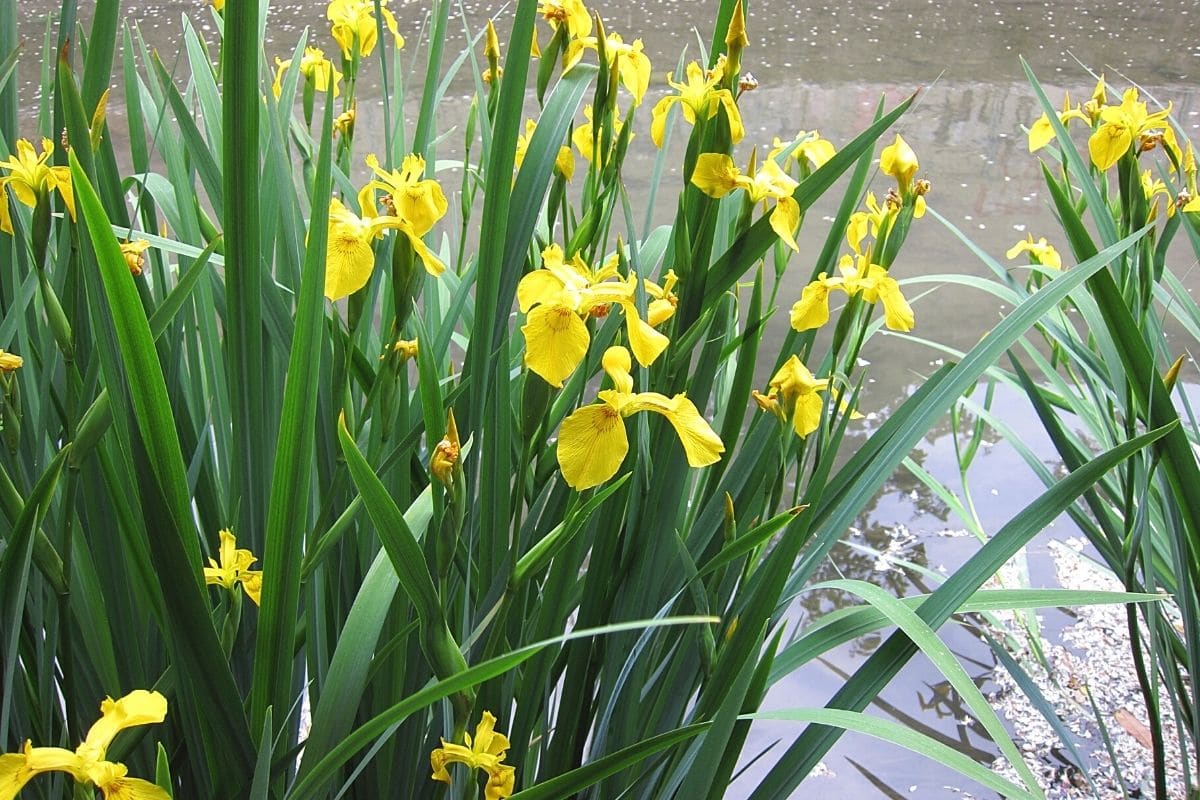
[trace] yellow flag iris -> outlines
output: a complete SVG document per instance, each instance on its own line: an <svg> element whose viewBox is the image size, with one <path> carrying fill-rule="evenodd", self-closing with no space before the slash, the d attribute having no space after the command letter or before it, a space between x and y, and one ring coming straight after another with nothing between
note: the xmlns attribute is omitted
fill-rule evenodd
<svg viewBox="0 0 1200 800"><path fill-rule="evenodd" d="M374 16L375 0L331 0L327 8L327 17L331 24L331 34L340 47L344 59L351 61L356 53L361 57L370 56L377 42L378 24ZM404 38L399 34L395 17L387 7L387 0L379 0L384 25L393 36L397 48L404 48Z"/></svg>
<svg viewBox="0 0 1200 800"><path fill-rule="evenodd" d="M126 728L163 722L167 711L167 700L158 692L136 690L117 700L106 698L101 705L101 718L91 726L83 742L73 751L55 747L35 747L27 740L21 753L0 755L0 800L13 800L28 781L40 774L55 771L68 773L77 783L99 789L106 800L169 800L169 794L156 785L144 780L128 777L126 765L105 760L107 748L118 733Z"/></svg>
<svg viewBox="0 0 1200 800"><path fill-rule="evenodd" d="M792 195L799 184L782 170L774 160L767 160L756 170L752 159L749 173L743 174L728 155L715 153L701 153L697 159L691 182L712 198L720 198L737 189L744 190L752 203L766 202L769 198L776 202L770 217L770 224L782 241L795 251L799 250L794 234L800 220L800 207Z"/></svg>
<svg viewBox="0 0 1200 800"><path fill-rule="evenodd" d="M791 142L784 142L778 137L773 138L772 148L768 154L768 160L777 161L783 155L782 165L785 170L789 168L793 159L805 161L813 169L820 168L836 154L836 149L830 141L822 138L816 130L810 132L800 131Z"/></svg>
<svg viewBox="0 0 1200 800"><path fill-rule="evenodd" d="M591 104L585 104L583 111L585 122L575 127L571 137L571 141L584 159L592 163L595 157L593 150L594 146L595 131L594 124L594 112ZM614 142L618 139L625 123L616 112L614 112L611 135ZM597 165L601 169L607 161L606 154L602 152ZM631 133L629 137L631 141L635 135Z"/></svg>
<svg viewBox="0 0 1200 800"><path fill-rule="evenodd" d="M209 585L219 585L232 593L240 583L248 598L256 605L260 604L262 584L262 572L248 569L258 560L249 549L237 549L235 535L230 530L221 530L219 534L219 560L209 558L210 566L203 569L205 583Z"/></svg>
<svg viewBox="0 0 1200 800"><path fill-rule="evenodd" d="M503 764L510 743L506 736L493 730L497 719L489 712L485 710L473 736L464 733L466 745L449 743L442 739L442 746L431 752L432 779L451 785L452 781L447 766L454 763L464 764L471 770L480 769L489 776L485 789L485 800L501 800L512 795L515 782L515 767Z"/></svg>
<svg viewBox="0 0 1200 800"><path fill-rule="evenodd" d="M330 203L325 296L335 301L363 288L373 271L375 259L372 243L388 229L401 231L429 274L438 275L446 268L443 262L425 245L422 238L446 212L448 205L440 186L435 180L422 178L425 167L424 159L416 155L407 155L399 171L389 171L382 168L374 155L368 155L366 162L377 176L360 190L358 200L364 216L358 217L335 198ZM385 192L380 201L387 213L378 216L375 204L375 189Z"/></svg>
<svg viewBox="0 0 1200 800"><path fill-rule="evenodd" d="M1030 127L1028 134L1028 146L1029 152L1033 153L1050 143L1055 137L1055 131L1048 115L1044 113ZM1088 122L1089 119L1080 106L1071 107L1069 95L1065 94L1062 111L1057 114L1060 121L1064 126L1074 119Z"/></svg>
<svg viewBox="0 0 1200 800"><path fill-rule="evenodd" d="M0 372L11 373L22 367L24 362L22 357L13 353L0 349Z"/></svg>
<svg viewBox="0 0 1200 800"><path fill-rule="evenodd" d="M340 93L340 85L343 75L324 54L320 48L306 47L300 63L300 73L316 92L327 92L332 81L333 96L338 97ZM272 89L276 99L281 95L283 77L292 64L292 59L282 60L276 58L276 73Z"/></svg>
<svg viewBox="0 0 1200 800"><path fill-rule="evenodd" d="M1174 132L1168 121L1172 106L1152 114L1148 113L1146 103L1142 101L1136 88L1125 90L1120 106L1107 105L1100 109L1099 116L1101 123L1091 136L1088 143L1089 152L1093 165L1103 172L1115 165L1120 158L1136 145L1139 152L1154 145L1142 139L1152 140L1157 134L1165 146L1173 151L1178 162L1180 155Z"/></svg>
<svg viewBox="0 0 1200 800"><path fill-rule="evenodd" d="M560 175L568 182L572 180L575 166L574 156L569 146L564 145L558 149L555 160L555 172ZM533 119L526 119L524 135L518 135L514 157L514 169L519 169L523 162L537 125Z"/></svg>
<svg viewBox="0 0 1200 800"><path fill-rule="evenodd" d="M686 81L682 83L673 81L673 73L668 73L668 82L678 93L662 98L652 110L651 137L656 146L661 147L668 113L673 105L680 104L684 118L694 126L698 120L705 121L715 117L721 108L725 110L730 130L731 141L736 144L744 137L744 126L730 89L718 88L724 73L723 64L707 72L695 60L686 67Z"/></svg>
<svg viewBox="0 0 1200 800"><path fill-rule="evenodd" d="M48 161L53 151L53 143L44 137L41 142L41 154L37 153L29 139L19 139L16 144L16 155L0 162L0 168L10 173L0 178L0 194L6 186L10 188L18 201L31 208L36 208L39 200L47 198L52 191L59 192L73 220L75 211L70 171L67 166L49 166ZM9 234L13 233L7 198L0 197L0 230Z"/></svg>
<svg viewBox="0 0 1200 800"><path fill-rule="evenodd" d="M1045 237L1041 237L1035 242L1030 233L1025 240L1018 241L1005 254L1008 259L1013 259L1022 252L1027 252L1034 262L1055 269L1062 269L1062 264L1060 255L1052 245L1048 243Z"/></svg>
<svg viewBox="0 0 1200 800"><path fill-rule="evenodd" d="M600 402L579 408L563 421L558 435L557 456L565 481L575 490L580 491L602 484L616 474L628 450L628 439L623 418L641 411L651 411L665 416L678 434L691 467L703 467L718 461L725 448L721 440L691 401L682 393L671 397L651 392L633 393L630 352L620 345L607 349L601 361L615 388L601 391L598 396Z"/></svg>
<svg viewBox="0 0 1200 800"><path fill-rule="evenodd" d="M621 83L632 95L634 107L640 105L648 88L652 70L651 63L644 52L641 38L627 44L619 34L611 33L606 35L604 48L608 67L617 70ZM572 40L568 46L565 58L565 69L569 69L580 60L584 49L599 50L599 43L596 36L585 35Z"/></svg>
<svg viewBox="0 0 1200 800"><path fill-rule="evenodd" d="M774 413L785 421L790 416L794 431L802 438L808 436L820 426L823 407L823 400L820 394L828 388L828 379L817 379L796 355L792 355L776 373L769 383L768 391L765 395L756 391L751 394L761 409Z"/></svg>
<svg viewBox="0 0 1200 800"><path fill-rule="evenodd" d="M542 253L543 267L524 276L517 287L518 305L528 320L521 329L526 341L525 365L550 384L560 388L587 354L590 338L585 318L606 316L613 305L620 306L625 317L628 340L640 364L649 367L667 346L669 339L653 327L670 318L674 311L674 274L670 272L662 288L648 281L643 284L648 296L652 298L647 315L654 323L640 318L635 299L638 276L621 277L616 256L612 256L598 269L593 269L577 254L567 261L561 248L556 244L547 247Z"/></svg>
<svg viewBox="0 0 1200 800"><path fill-rule="evenodd" d="M919 165L916 154L903 138L898 133L893 143L882 150L880 158L880 170L895 179L902 194L907 194Z"/></svg>
<svg viewBox="0 0 1200 800"><path fill-rule="evenodd" d="M582 0L542 0L538 6L538 12L556 31L565 25L567 38L571 40L591 35L592 29L592 18Z"/></svg>
<svg viewBox="0 0 1200 800"><path fill-rule="evenodd" d="M915 317L896 280L881 266L870 262L867 255L844 255L839 263L840 276L831 277L823 272L803 290L800 298L792 307L790 317L792 327L798 332L818 328L829 320L829 298L832 291L841 290L850 295L859 295L868 303L882 303L884 311L885 324L889 329L904 332L911 331L915 323Z"/></svg>

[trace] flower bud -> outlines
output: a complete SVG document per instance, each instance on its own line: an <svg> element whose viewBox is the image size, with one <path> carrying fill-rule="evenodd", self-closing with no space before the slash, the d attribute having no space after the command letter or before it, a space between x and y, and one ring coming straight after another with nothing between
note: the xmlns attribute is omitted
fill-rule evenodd
<svg viewBox="0 0 1200 800"><path fill-rule="evenodd" d="M882 151L880 161L880 168L886 174L896 179L897 183L902 194L907 194L913 178L919 167L918 161L915 153L898 133L894 142Z"/></svg>
<svg viewBox="0 0 1200 800"><path fill-rule="evenodd" d="M446 435L435 447L430 459L430 469L434 476L447 487L451 485L456 466L459 460L461 446L452 408L448 413Z"/></svg>

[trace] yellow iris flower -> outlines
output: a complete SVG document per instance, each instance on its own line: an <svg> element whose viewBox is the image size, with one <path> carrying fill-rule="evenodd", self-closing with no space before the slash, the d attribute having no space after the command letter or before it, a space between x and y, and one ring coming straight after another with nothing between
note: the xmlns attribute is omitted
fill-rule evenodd
<svg viewBox="0 0 1200 800"><path fill-rule="evenodd" d="M47 163L53 152L53 143L44 137L41 142L41 154L37 153L29 140L21 138L16 143L16 155L0 162L0 169L8 170L9 174L0 178L0 194L6 186L11 189L17 200L30 208L36 208L39 199L47 198L51 192L57 190L63 199L72 218L75 214L74 200L69 166L51 166ZM0 197L0 230L9 234L13 233L7 198Z"/></svg>
<svg viewBox="0 0 1200 800"><path fill-rule="evenodd" d="M830 320L829 297L832 291L841 290L852 296L858 293L868 304L883 303L886 327L892 330L904 332L911 331L915 323L915 317L896 280L881 266L870 262L867 255L844 255L839 263L840 276L831 277L823 272L803 290L801 297L792 307L790 317L792 327L798 332L818 328Z"/></svg>
<svg viewBox="0 0 1200 800"><path fill-rule="evenodd" d="M84 741L73 751L55 747L33 747L31 741L26 741L22 752L0 755L0 800L12 800L30 779L40 774L54 771L68 773L80 785L98 787L106 800L169 800L169 794L157 785L141 779L127 777L127 769L124 764L105 760L106 750L116 735L126 728L163 722L167 711L167 700L158 692L136 690L117 700L106 698L100 707L102 717L91 726Z"/></svg>
<svg viewBox="0 0 1200 800"><path fill-rule="evenodd" d="M741 117L730 90L717 88L723 77L725 67L721 64L707 72L694 60L686 67L686 81L682 83L673 81L673 73L668 73L668 82L678 93L662 98L652 110L651 137L656 146L661 147L668 113L674 104L680 103L684 118L694 126L698 120L708 120L716 116L719 109L724 108L728 120L732 142L736 144L744 137L744 129Z"/></svg>
<svg viewBox="0 0 1200 800"><path fill-rule="evenodd" d="M595 155L593 151L594 125L594 112L591 104L585 104L583 111L585 122L575 127L571 137L571 141L584 159L591 163ZM615 114L612 123L612 137L614 142L619 138L625 122L620 118L619 114ZM597 166L603 168L607 156L602 153ZM636 134L630 134L631 141Z"/></svg>
<svg viewBox="0 0 1200 800"><path fill-rule="evenodd" d="M206 585L219 585L232 593L240 582L247 596L256 605L260 604L262 585L262 572L248 569L258 560L249 549L237 549L235 535L229 530L221 530L219 534L219 560L209 558L210 566L203 569Z"/></svg>
<svg viewBox="0 0 1200 800"><path fill-rule="evenodd" d="M447 766L453 763L462 763L472 770L478 769L487 773L488 779L485 789L485 800L501 800L512 795L515 782L515 767L503 764L510 743L506 736L493 730L497 719L489 712L485 710L475 731L475 735L464 734L466 745L448 743L442 738L442 746L431 752L432 779L451 785L452 781Z"/></svg>
<svg viewBox="0 0 1200 800"><path fill-rule="evenodd" d="M678 434L691 467L703 467L718 461L725 448L721 440L691 401L682 393L670 398L658 393L648 392L634 393L630 352L624 347L614 346L607 349L601 361L615 388L601 391L598 396L600 402L579 408L563 421L558 435L557 456L565 481L575 490L580 491L602 484L616 474L628 450L628 439L623 418L641 411L651 411L665 416Z"/></svg>
<svg viewBox="0 0 1200 800"><path fill-rule="evenodd" d="M1006 257L1011 260L1023 252L1027 252L1035 263L1048 267L1061 270L1062 264L1060 255L1054 247L1048 243L1045 237L1041 237L1035 242L1032 234L1028 234L1026 239L1016 242L1006 253Z"/></svg>
<svg viewBox="0 0 1200 800"><path fill-rule="evenodd" d="M557 31L560 27L565 26L567 31L567 38L572 40L588 36L592 33L592 18L582 0L542 0L538 6L538 13Z"/></svg>
<svg viewBox="0 0 1200 800"><path fill-rule="evenodd" d="M331 34L340 47L344 59L351 62L356 52L361 57L370 56L377 42L377 24L374 14L375 0L331 0L327 8L327 17L331 24ZM395 17L387 7L387 0L380 0L380 6L385 26L393 36L397 48L403 48L405 44L403 37L399 34Z"/></svg>
<svg viewBox="0 0 1200 800"><path fill-rule="evenodd" d="M11 373L23 366L23 357L0 349L0 372Z"/></svg>
<svg viewBox="0 0 1200 800"><path fill-rule="evenodd" d="M825 379L816 379L811 372L796 355L792 355L769 381L768 391L765 395L756 391L752 392L754 400L762 410L770 411L785 421L790 417L795 431L802 439L820 427L823 405L823 400L820 394L828 388L829 381ZM858 412L850 411L852 416Z"/></svg>
<svg viewBox="0 0 1200 800"><path fill-rule="evenodd" d="M616 255L612 256L598 269L593 269L577 254L568 262L561 247L554 243L542 251L543 267L524 275L517 288L518 305L528 319L521 329L526 341L525 365L553 386L560 387L584 359L591 342L585 318L606 316L615 303L625 315L628 340L640 364L649 367L667 346L669 339L653 327L670 318L674 311L674 274L669 272L662 288L648 281L643 284L652 301L646 315L656 323L641 319L635 301L637 276L632 273L625 279L618 272Z"/></svg>
<svg viewBox="0 0 1200 800"><path fill-rule="evenodd" d="M300 63L300 71L305 80L310 84L316 92L326 93L332 80L333 94L335 98L339 96L342 74L324 54L320 48L306 47ZM282 60L275 58L276 72L272 89L275 97L279 97L282 89L281 84L284 75L291 66L292 59Z"/></svg>
<svg viewBox="0 0 1200 800"><path fill-rule="evenodd" d="M532 119L527 119L525 123L525 130L523 135L518 135L514 157L514 169L519 169L523 162L530 142L536 129L537 123ZM575 166L574 156L569 146L559 147L555 160L555 171L563 177L568 182L572 180Z"/></svg>
<svg viewBox="0 0 1200 800"><path fill-rule="evenodd" d="M135 277L142 275L145 264L144 252L150 247L149 241L144 239L138 239L130 241L121 242L120 246L122 254L131 273Z"/></svg>
<svg viewBox="0 0 1200 800"><path fill-rule="evenodd" d="M605 51L608 68L617 70L621 83L632 94L634 107L640 105L648 88L653 66L643 51L643 44L640 38L627 45L618 33L610 33L605 36ZM585 35L573 39L568 46L565 57L565 69L569 69L580 60L584 49L599 50L598 40L595 36Z"/></svg>
<svg viewBox="0 0 1200 800"><path fill-rule="evenodd" d="M898 133L893 143L882 150L880 158L880 169L886 174L895 179L902 194L907 194L912 184L912 180L919 167L918 159L914 151Z"/></svg>
<svg viewBox="0 0 1200 800"><path fill-rule="evenodd" d="M697 159L691 182L710 197L720 198L737 189L744 190L752 203L766 202L769 198L775 200L775 206L770 217L770 224L778 236L794 251L800 251L793 235L800 222L800 207L792 195L799 184L773 160L766 160L760 168L755 168L753 157L747 174L743 174L728 155L715 153L701 153Z"/></svg>
<svg viewBox="0 0 1200 800"><path fill-rule="evenodd" d="M1055 137L1054 129L1048 115L1044 113L1030 126L1028 134L1028 151L1033 153L1049 144ZM1089 119L1080 106L1071 107L1069 94L1064 94L1063 107L1057 116L1065 127L1073 118L1088 123Z"/></svg>
<svg viewBox="0 0 1200 800"><path fill-rule="evenodd" d="M325 296L334 302L362 288L373 271L375 259L372 243L390 228L402 232L428 272L436 277L446 266L425 244L422 238L446 212L448 205L440 186L434 179L422 179L425 167L424 159L416 155L407 155L399 171L384 170L374 155L367 155L366 162L377 177L364 186L358 197L363 216L355 215L335 197L330 203ZM388 213L377 215L374 192L377 188L385 192L380 201Z"/></svg>
<svg viewBox="0 0 1200 800"><path fill-rule="evenodd" d="M1120 106L1107 105L1100 109L1099 117L1102 123L1089 138L1088 147L1093 165L1102 172L1110 168L1135 145L1142 149L1142 137L1162 136L1163 144L1174 151L1177 161L1180 154L1173 130L1168 121L1172 106L1152 114L1148 113L1146 103L1140 100L1137 88L1126 89Z"/></svg>
<svg viewBox="0 0 1200 800"><path fill-rule="evenodd" d="M812 169L820 168L836 154L836 149L830 141L821 137L818 131L800 131L792 141L784 142L778 137L773 138L772 148L767 155L770 161L779 161L779 156L783 155L782 166L785 171L789 169L793 160L806 160Z"/></svg>

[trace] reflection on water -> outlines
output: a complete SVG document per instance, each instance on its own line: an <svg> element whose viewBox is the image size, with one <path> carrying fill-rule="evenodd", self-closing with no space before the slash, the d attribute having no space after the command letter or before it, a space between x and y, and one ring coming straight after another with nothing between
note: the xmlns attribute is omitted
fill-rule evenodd
<svg viewBox="0 0 1200 800"><path fill-rule="evenodd" d="M1029 155L1021 128L1040 113L1019 67L1018 55L1028 58L1055 102L1065 89L1086 96L1094 81L1079 63L1143 84L1161 102L1174 101L1174 117L1194 140L1200 130L1200 41L1180 34L1193 29L1200 1L1135 4L1105 0L1044 5L1022 0L875 0L869 3L812 5L770 0L749 3L751 47L744 62L761 86L742 100L748 135L740 152L813 127L840 145L870 123L881 95L892 104L921 88L920 99L898 128L919 153L923 175L934 182L929 204L996 257L1028 233L1056 240L1037 159ZM978 548L974 538L937 535L960 524L908 472L894 476L862 517L851 540L935 571L956 568ZM711 25L712 2L612 0L594 3L611 31L643 38L655 71L651 92L634 122L639 135L627 173L634 195L653 158L647 133L649 111L685 46L695 55ZM844 797L952 797L959 778L905 752L845 738L826 760L836 776L814 778L806 785ZM916 661L900 674L874 708L985 761L995 752L936 674ZM942 286L913 301L918 323L914 335L965 350L1009 311L983 293ZM885 417L936 364L939 354L905 337L883 333L863 351L871 367L860 407ZM1014 452L1003 445L983 451L973 471L981 523L992 533L1042 489ZM930 217L918 223L894 271L899 278L947 273L991 274L944 228ZM775 709L822 704L881 639L865 637L776 686L767 703ZM186 15L209 40L216 26L205 1L186 2L125 3L125 13L169 66L179 49L180 17ZM272 3L265 47L267 58L288 57L305 25L317 45L333 51L324 20L324 2ZM880 567L877 557L842 545L819 577L867 578L900 595L933 589L912 571ZM780 301L790 305L807 278L834 209L820 204L807 210L801 253L786 277ZM937 478L956 486L958 474L946 421L912 457ZM453 53L495 12L503 36L512 4L465 3L466 19L452 11ZM986 681L993 661L972 632L952 625L943 637L980 684ZM412 59L423 36L428 3L391 2L409 45L404 58ZM437 117L443 131L464 126L472 83L463 76L456 79ZM26 0L25 47L37 50L56 0ZM1044 441L1014 396L1001 394L997 409L1033 444ZM766 723L753 727L747 756L796 734L791 724ZM800 596L794 613L801 622L844 602L828 592ZM366 153L372 131L381 128L379 109L365 102L359 107L358 139ZM115 135L123 125L117 80L109 115ZM1031 566L1035 584L1051 579L1035 548ZM780 314L763 361L770 361L786 322ZM36 108L36 85L20 86L23 108ZM1173 264L1190 287L1198 282L1192 263ZM771 756L750 768L739 785L749 787ZM653 213L657 223L668 222L674 208L668 204ZM667 193L682 179L676 171L666 177ZM896 541L897 529L913 532L911 541ZM457 131L446 138L448 150L462 137Z"/></svg>

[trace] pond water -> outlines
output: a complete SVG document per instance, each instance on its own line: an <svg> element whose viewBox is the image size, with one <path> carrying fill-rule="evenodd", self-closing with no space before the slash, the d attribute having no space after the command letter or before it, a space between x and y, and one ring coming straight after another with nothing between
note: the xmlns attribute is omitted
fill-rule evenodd
<svg viewBox="0 0 1200 800"><path fill-rule="evenodd" d="M921 98L897 126L921 158L922 174L933 182L930 205L996 257L1029 232L1061 245L1047 207L1038 160L1028 153L1021 127L1038 116L1036 103L1017 58L1027 58L1056 103L1065 88L1084 100L1095 82L1082 65L1103 71L1114 85L1136 82L1161 101L1173 100L1175 117L1195 141L1200 127L1200 40L1185 34L1200 22L1200 2L1125 3L1114 0L1044 4L1018 0L894 0L820 5L770 0L749 3L750 48L743 63L761 85L742 99L748 145L814 128L840 146L869 123L881 95L893 103L920 89ZM955 569L979 547L974 538L946 535L961 525L906 472L891 480L850 538L934 569ZM957 797L959 787L988 796L951 773L904 751L846 736L825 760L832 774L809 779L799 797L814 789L836 797ZM650 93L636 122L640 140L633 146L649 159L648 112L685 46L692 55L711 29L713 2L612 0L591 5L627 40L640 35L655 68ZM995 752L924 661L915 661L888 687L873 710L940 737L980 760ZM915 301L916 336L966 350L1008 311L985 293L941 287ZM884 334L871 341L863 355L871 363L862 408L884 416L934 369L940 354L908 337ZM1013 450L1001 443L985 449L970 473L984 530L993 532L1043 489ZM901 278L950 272L990 274L947 229L930 216L919 222L893 273ZM821 705L878 643L873 639L857 642L774 687L769 708ZM180 17L186 14L207 37L214 34L208 5L197 2L124 3L124 11L168 63L179 48ZM265 47L268 57L288 57L305 25L318 45L332 52L321 1L272 4ZM907 573L883 567L875 558L843 547L834 556L841 573L882 583L901 594L930 590ZM811 209L782 302L791 304L816 256L831 209ZM912 457L952 487L958 475L949 425L943 421ZM470 1L451 20L451 54L494 13L503 38L512 7ZM943 636L982 686L995 662L977 638L958 626L948 626ZM995 406L1048 459L1051 452L1020 399L1000 391ZM392 1L410 53L421 39L427 4ZM443 131L464 121L470 84L460 79L438 113ZM39 43L56 0L22 3L28 14L23 37ZM796 735L791 724L756 725L746 754ZM1030 554L1032 582L1047 586L1054 578L1041 544ZM803 597L795 609L799 620L828 609L836 597ZM730 793L744 795L771 759L769 753ZM373 111L361 105L358 141L368 141ZM1191 263L1175 263L1190 288L1200 283ZM1074 532L1065 521L1047 535L1064 537ZM113 128L121 127L119 101L113 101ZM658 221L668 221L674 207L655 210ZM22 101L32 101L33 86L22 86Z"/></svg>

